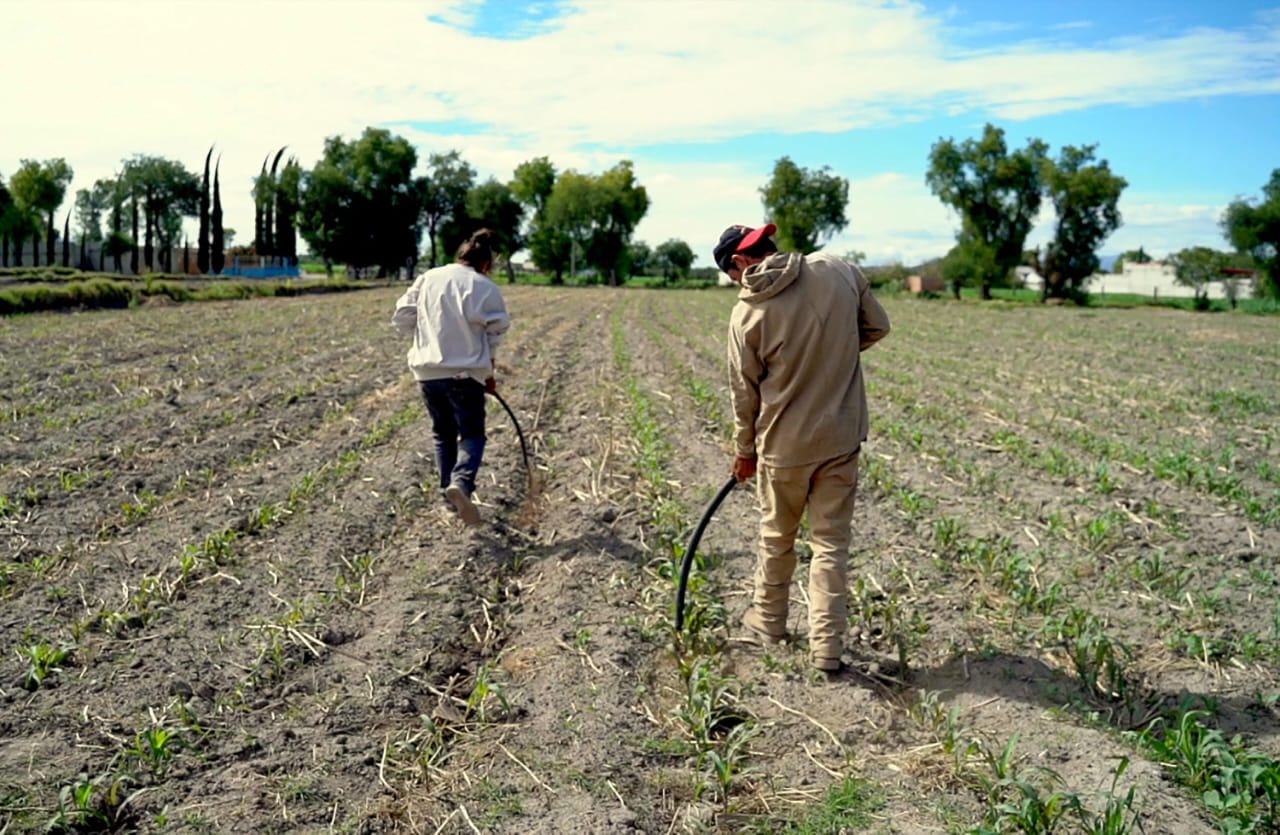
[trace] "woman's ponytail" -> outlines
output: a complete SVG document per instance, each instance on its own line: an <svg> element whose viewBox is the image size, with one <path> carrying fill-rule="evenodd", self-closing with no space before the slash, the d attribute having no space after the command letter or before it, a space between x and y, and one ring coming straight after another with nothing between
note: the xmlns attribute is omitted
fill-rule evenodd
<svg viewBox="0 0 1280 835"><path fill-rule="evenodd" d="M493 232L485 227L473 233L470 237L459 246L455 258L456 262L466 264L479 271L492 265L493 259L493 253L492 244Z"/></svg>

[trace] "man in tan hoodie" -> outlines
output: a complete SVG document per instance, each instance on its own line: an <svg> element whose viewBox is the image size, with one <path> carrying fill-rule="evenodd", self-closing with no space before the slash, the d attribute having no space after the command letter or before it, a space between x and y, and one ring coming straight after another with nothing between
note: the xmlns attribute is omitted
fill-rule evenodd
<svg viewBox="0 0 1280 835"><path fill-rule="evenodd" d="M813 553L809 581L809 637L811 661L821 671L839 671L847 623L847 574L860 446L867 436L869 423L860 354L890 332L889 319L859 268L831 255L778 252L771 238L777 227L771 223L757 229L735 225L725 230L713 252L717 265L741 286L728 329L728 364L735 419L735 456L731 470L740 483L758 474L758 495L762 511L761 540L752 603L742 618L745 626L770 643L787 637L789 587L796 564L794 545L803 512L808 508Z"/></svg>

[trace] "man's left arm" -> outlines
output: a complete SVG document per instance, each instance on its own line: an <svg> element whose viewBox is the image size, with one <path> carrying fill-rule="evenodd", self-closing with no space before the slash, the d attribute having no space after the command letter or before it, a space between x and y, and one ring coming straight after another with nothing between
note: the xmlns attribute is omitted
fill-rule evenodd
<svg viewBox="0 0 1280 835"><path fill-rule="evenodd" d="M890 328L889 316L871 290L869 282L856 265L849 265L854 272L859 298L858 326L860 339L860 351L864 351L888 335Z"/></svg>

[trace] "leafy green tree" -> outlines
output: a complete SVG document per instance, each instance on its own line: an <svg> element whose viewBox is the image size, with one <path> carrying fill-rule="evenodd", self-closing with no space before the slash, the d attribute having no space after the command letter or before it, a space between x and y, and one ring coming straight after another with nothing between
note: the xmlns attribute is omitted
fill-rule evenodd
<svg viewBox="0 0 1280 835"><path fill-rule="evenodd" d="M612 286L618 286L627 272L625 257L635 228L648 210L649 202L646 189L636 182L632 161L624 160L594 179L591 201L592 228L587 254L590 262L600 276L607 279Z"/></svg>
<svg viewBox="0 0 1280 835"><path fill-rule="evenodd" d="M848 181L831 173L829 167L814 171L797 166L789 157L785 156L776 161L771 178L767 184L759 189L766 217L777 226L776 241L781 249L806 253L816 250L833 235L847 226Z"/></svg>
<svg viewBox="0 0 1280 835"><path fill-rule="evenodd" d="M124 163L122 178L129 184L136 201L141 200L140 208L144 225L144 264L149 271L157 268L155 256L157 243L161 254L159 269L172 270L171 254L180 234L184 217L197 216L199 201L199 179L179 162L158 156L137 155Z"/></svg>
<svg viewBox="0 0 1280 835"><path fill-rule="evenodd" d="M996 261L997 250L963 230L956 244L942 261L940 268L941 277L952 287L955 297L959 298L961 289L975 276L992 276L1001 274L1001 267ZM988 289L985 296L989 298Z"/></svg>
<svg viewBox="0 0 1280 835"><path fill-rule="evenodd" d="M462 157L457 149L444 154L434 153L428 157L428 175L416 181L420 203L419 221L428 236L429 246L428 259L430 268L449 259L455 249L466 237L466 208L467 196L474 184L476 172Z"/></svg>
<svg viewBox="0 0 1280 835"><path fill-rule="evenodd" d="M109 211L108 215L110 230L104 239L102 252L103 258L110 256L113 260L113 270L117 273L123 272L122 256L134 250L135 240L123 231L126 221L126 204L132 203L128 185L121 176L96 182L95 189L101 185Z"/></svg>
<svg viewBox="0 0 1280 835"><path fill-rule="evenodd" d="M573 272L576 265L575 256L577 244L566 231L545 218L541 223L535 225L529 232L526 243L534 262L540 270L551 273L551 285L563 285L566 271Z"/></svg>
<svg viewBox="0 0 1280 835"><path fill-rule="evenodd" d="M366 128L359 140L350 143L337 136L326 139L322 158L303 176L298 228L311 251L325 260L327 270L332 263L344 263L357 270L376 266L381 276L394 272L413 260L418 246L419 196L412 173L418 158L410 142L384 129Z"/></svg>
<svg viewBox="0 0 1280 835"><path fill-rule="evenodd" d="M1106 160L1094 161L1095 144L1081 147L1067 146L1062 149L1056 161L1045 158L1042 174L1045 189L1054 206L1057 218L1054 239L1047 245L1044 260L1045 279L1041 297L1072 298L1081 304L1084 300L1083 285L1099 269L1098 247L1122 222L1117 206L1119 197L1127 185L1127 180L1112 173Z"/></svg>
<svg viewBox="0 0 1280 835"><path fill-rule="evenodd" d="M557 173L554 166L547 157L543 156L523 162L515 169L511 185L512 194L526 207L529 221L523 237L533 259L540 269L552 272L552 284L562 284L565 269L571 266L573 244L569 237L549 223L546 209L557 180Z"/></svg>
<svg viewBox="0 0 1280 835"><path fill-rule="evenodd" d="M654 249L654 262L661 271L663 276L667 281L687 278L696 256L692 249L685 241L677 239L670 239Z"/></svg>
<svg viewBox="0 0 1280 835"><path fill-rule="evenodd" d="M514 269L511 263L511 256L524 246L521 234L521 225L525 208L515 196L510 186L491 177L486 182L474 187L468 192L466 200L466 213L471 231L482 228L488 228L494 233L492 239L495 252L505 258L508 283L515 283Z"/></svg>
<svg viewBox="0 0 1280 835"><path fill-rule="evenodd" d="M535 255L535 260L542 269L551 269L554 273L553 282L558 284L565 264L571 277L576 277L580 255L585 251L593 226L596 209L595 181L592 176L569 170L560 174L547 201L543 226L531 242ZM554 246L556 251L552 252L542 250L546 246Z"/></svg>
<svg viewBox="0 0 1280 835"><path fill-rule="evenodd" d="M953 139L941 139L931 147L926 181L932 192L960 215L962 222L957 244L964 251L960 262L977 271L971 274L980 287L983 299L991 299L990 287L1005 282L1011 270L1019 264L1026 238L1033 225L1041 203L1040 176L1048 145L1037 139L1029 140L1025 149L1009 153L1002 130L988 123L980 140L968 139L958 145ZM950 277L956 297L968 277L954 271Z"/></svg>
<svg viewBox="0 0 1280 835"><path fill-rule="evenodd" d="M210 264L210 170L213 147L212 144L205 159L199 198L199 220L197 250L197 269L202 274L208 274Z"/></svg>
<svg viewBox="0 0 1280 835"><path fill-rule="evenodd" d="M21 244L20 237L25 237L26 229L30 222L29 218L17 204L11 193L0 177L0 248L0 266L8 267L10 260L10 246L12 241L17 244L16 258L20 264L21 258Z"/></svg>
<svg viewBox="0 0 1280 835"><path fill-rule="evenodd" d="M653 252L645 241L632 241L629 247L628 252L629 276L644 276L653 262Z"/></svg>
<svg viewBox="0 0 1280 835"><path fill-rule="evenodd" d="M1262 188L1263 194L1261 200L1238 199L1229 204L1221 219L1221 226L1225 237L1239 253L1247 253L1253 257L1267 279L1260 285L1263 292L1274 298L1280 298L1280 168L1272 171L1269 182Z"/></svg>
<svg viewBox="0 0 1280 835"><path fill-rule="evenodd" d="M10 187L15 203L27 214L33 214L47 219L46 236L46 263L53 265L55 258L56 233L54 223L55 213L62 203L73 177L73 171L63 158L54 158L43 162L32 160L21 160L19 169L11 177Z"/></svg>
<svg viewBox="0 0 1280 835"><path fill-rule="evenodd" d="M546 156L530 159L516 167L511 184L511 190L516 199L532 210L530 219L537 221L544 212L557 178L555 167Z"/></svg>
<svg viewBox="0 0 1280 835"><path fill-rule="evenodd" d="M100 179L90 188L77 190L74 205L77 226L81 239L90 243L96 243L103 240L102 224L103 216L110 207L112 194L115 188L114 180Z"/></svg>
<svg viewBox="0 0 1280 835"><path fill-rule="evenodd" d="M1223 268L1227 266L1229 258L1226 254L1203 246L1185 248L1169 257L1175 268L1176 282L1192 289L1198 307L1208 309L1208 289L1210 282L1220 279Z"/></svg>

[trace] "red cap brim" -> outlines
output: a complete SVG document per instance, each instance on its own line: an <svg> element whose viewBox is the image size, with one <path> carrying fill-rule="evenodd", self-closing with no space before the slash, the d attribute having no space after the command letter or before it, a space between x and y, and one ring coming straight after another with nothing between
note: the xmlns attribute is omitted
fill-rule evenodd
<svg viewBox="0 0 1280 835"><path fill-rule="evenodd" d="M758 243L763 237L772 236L777 230L776 224L768 223L761 227L754 229L743 238L739 243L735 251L742 252L749 249Z"/></svg>

